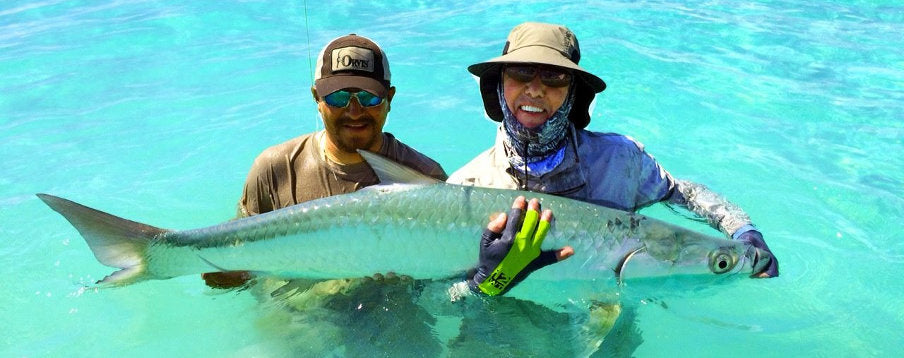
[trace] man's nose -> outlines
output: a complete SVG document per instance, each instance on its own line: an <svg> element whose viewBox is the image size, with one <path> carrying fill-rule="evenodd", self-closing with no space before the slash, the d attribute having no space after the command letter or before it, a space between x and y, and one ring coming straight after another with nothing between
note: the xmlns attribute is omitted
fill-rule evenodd
<svg viewBox="0 0 904 358"><path fill-rule="evenodd" d="M355 118L360 117L365 112L364 108L358 101L357 97L353 96L349 101L348 105L346 109L347 113L350 117Z"/></svg>

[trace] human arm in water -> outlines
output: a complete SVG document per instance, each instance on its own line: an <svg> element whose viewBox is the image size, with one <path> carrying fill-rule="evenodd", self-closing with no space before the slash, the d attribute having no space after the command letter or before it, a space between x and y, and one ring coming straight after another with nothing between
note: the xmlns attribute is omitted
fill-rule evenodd
<svg viewBox="0 0 904 358"><path fill-rule="evenodd" d="M739 207L701 184L683 180L675 180L675 186L672 194L668 200L668 204L677 204L705 219L711 226L720 230L733 239L747 243L757 250L752 250L747 254L754 263L754 272L750 277L761 278L777 277L779 275L778 262L767 245L762 235L751 223L749 216Z"/></svg>

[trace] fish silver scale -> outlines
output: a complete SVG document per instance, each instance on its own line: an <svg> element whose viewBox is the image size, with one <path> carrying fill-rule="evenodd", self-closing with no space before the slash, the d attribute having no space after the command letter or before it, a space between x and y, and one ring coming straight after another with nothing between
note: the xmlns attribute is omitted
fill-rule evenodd
<svg viewBox="0 0 904 358"><path fill-rule="evenodd" d="M612 279L614 270L626 254L641 247L657 247L653 251L661 259L677 261L683 236L696 240L720 240L639 215L606 208L565 198L532 193L451 185L440 183L431 185L411 184L377 185L346 195L330 197L206 228L167 233L148 249L148 272L157 277L170 277L219 269L260 271L287 277L332 278L358 277L380 272L394 272L418 278L446 278L476 265L479 237L492 214L507 211L516 196L539 197L544 209L552 209L557 219L543 246L545 250L571 244L576 250L574 258L535 273L533 279Z"/></svg>

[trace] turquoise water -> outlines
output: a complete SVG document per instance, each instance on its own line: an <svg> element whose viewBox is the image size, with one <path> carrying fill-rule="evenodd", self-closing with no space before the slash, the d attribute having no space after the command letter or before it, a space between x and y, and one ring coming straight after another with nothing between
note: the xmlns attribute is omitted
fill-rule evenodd
<svg viewBox="0 0 904 358"><path fill-rule="evenodd" d="M498 55L510 27L527 20L564 23L577 33L584 54L581 64L606 80L610 88L598 97L589 129L629 134L639 140L676 176L705 183L742 206L760 227L781 263L782 276L769 280L742 280L705 290L653 292L631 298L644 341L634 353L639 356L898 356L904 353L900 337L904 322L904 244L900 222L904 221L904 6L895 1L622 1L483 2L449 1L336 2L327 4L251 1L9 1L0 5L0 263L0 320L0 356L272 356L255 299L246 292L216 293L194 276L101 291L81 288L112 271L98 263L70 225L35 198L34 192L54 193L132 219L167 228L184 229L213 224L231 218L250 161L266 146L321 128L310 93L312 59L325 42L352 31L375 39L388 52L397 91L386 130L439 161L450 173L492 143L494 125L484 118L477 88L465 66ZM648 214L705 231L659 207Z"/></svg>

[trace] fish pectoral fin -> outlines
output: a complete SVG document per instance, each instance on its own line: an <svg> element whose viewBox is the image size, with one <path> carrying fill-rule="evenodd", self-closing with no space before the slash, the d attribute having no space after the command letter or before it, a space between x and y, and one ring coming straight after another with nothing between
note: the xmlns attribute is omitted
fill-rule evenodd
<svg viewBox="0 0 904 358"><path fill-rule="evenodd" d="M620 303L616 302L594 302L587 313L586 321L578 327L578 333L579 343L584 343L578 346L581 350L582 356L589 356L598 351L606 337L615 325L618 318L622 311L622 307Z"/></svg>

